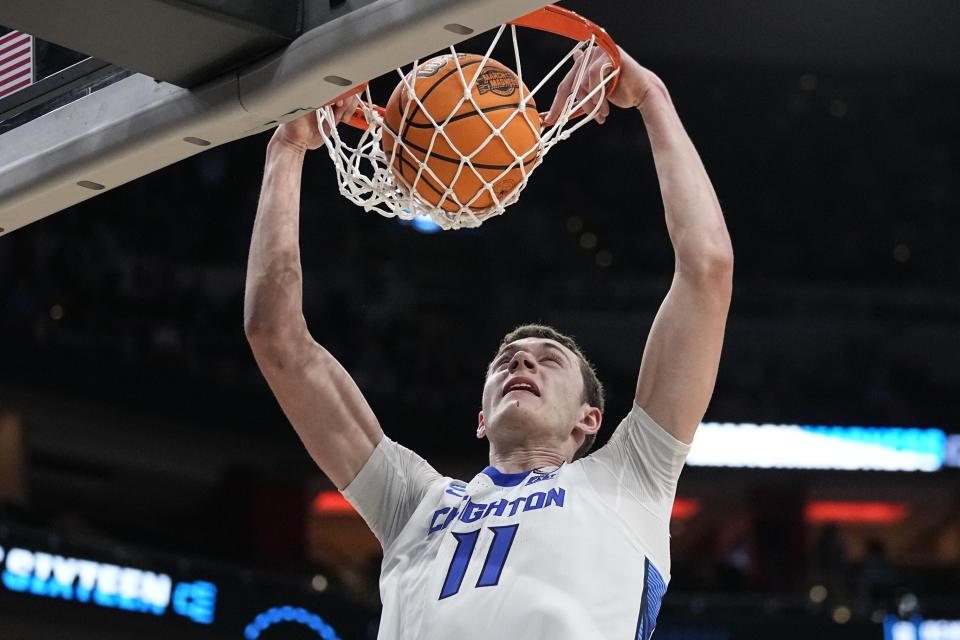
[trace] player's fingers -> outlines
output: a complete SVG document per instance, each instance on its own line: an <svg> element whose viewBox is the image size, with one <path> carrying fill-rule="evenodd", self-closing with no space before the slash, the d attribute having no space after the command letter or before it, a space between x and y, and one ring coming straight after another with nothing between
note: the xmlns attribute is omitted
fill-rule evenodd
<svg viewBox="0 0 960 640"><path fill-rule="evenodd" d="M561 112L573 93L574 86L578 78L585 75L584 65L588 62L583 49L575 49L572 56L573 63L571 68L564 77L557 89L552 105L545 120L545 124L554 124L559 117ZM580 100L575 95L574 100Z"/></svg>
<svg viewBox="0 0 960 640"><path fill-rule="evenodd" d="M582 111L585 116L589 118L596 118L595 110L597 109L599 101L599 94L595 93L591 95L591 85L586 79L578 89L575 106Z"/></svg>
<svg viewBox="0 0 960 640"><path fill-rule="evenodd" d="M590 117L602 123L600 114L602 106L596 98L597 97L593 97L586 101L585 101L583 109L586 117Z"/></svg>
<svg viewBox="0 0 960 640"><path fill-rule="evenodd" d="M357 109L360 103L360 99L358 95L354 95L337 102L339 111L336 120L338 123L350 121Z"/></svg>
<svg viewBox="0 0 960 640"><path fill-rule="evenodd" d="M345 100L341 99L333 103L332 108L333 121L336 123L339 123L343 121L344 104Z"/></svg>
<svg viewBox="0 0 960 640"><path fill-rule="evenodd" d="M599 124L603 124L606 120L610 113L610 109L608 101L604 99L601 103L600 108L595 118Z"/></svg>
<svg viewBox="0 0 960 640"><path fill-rule="evenodd" d="M600 104L595 117L598 123L603 124L610 111L609 104L606 98L606 92L599 86L603 83L604 71L606 65L602 59L597 59L591 68L590 81L589 85L594 93L593 103L596 107L598 102Z"/></svg>
<svg viewBox="0 0 960 640"><path fill-rule="evenodd" d="M552 124L556 122L565 105L571 94L576 74L577 67L575 66L564 78L559 85L552 104L545 121L546 124Z"/></svg>
<svg viewBox="0 0 960 640"><path fill-rule="evenodd" d="M316 115L318 128L318 131L321 132L323 137L329 137L330 132L332 127L331 126L329 118L323 116L323 109L321 109L316 111ZM322 146L322 138L320 143Z"/></svg>

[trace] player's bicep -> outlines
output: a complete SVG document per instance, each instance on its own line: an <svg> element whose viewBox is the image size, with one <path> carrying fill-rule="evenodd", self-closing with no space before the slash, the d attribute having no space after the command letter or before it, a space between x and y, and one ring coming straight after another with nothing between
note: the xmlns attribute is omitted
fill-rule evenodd
<svg viewBox="0 0 960 640"><path fill-rule="evenodd" d="M655 318L645 348L637 384L636 403L669 433L682 442L691 443L697 427L702 419L714 389L722 347L725 324L732 290L732 270L722 267L696 276L677 271L672 285Z"/></svg>
<svg viewBox="0 0 960 640"><path fill-rule="evenodd" d="M379 423L355 382L335 358L321 346L311 341L300 349L254 348L254 354L267 381L285 414L295 429L311 456L326 475L341 489L351 482L366 462L383 436Z"/></svg>

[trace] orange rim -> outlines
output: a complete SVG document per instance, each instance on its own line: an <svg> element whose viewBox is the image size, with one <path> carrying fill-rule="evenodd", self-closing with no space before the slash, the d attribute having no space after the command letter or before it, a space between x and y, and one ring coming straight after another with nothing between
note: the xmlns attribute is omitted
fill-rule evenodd
<svg viewBox="0 0 960 640"><path fill-rule="evenodd" d="M557 34L579 42L594 39L595 44L603 50L612 62L614 71L620 70L621 58L619 49L614 41L603 28L574 12L555 5L549 5L507 23L508 24ZM361 105L346 123L363 131L369 127ZM326 106L344 98L359 94L366 90L368 83L364 82L330 101ZM606 90L608 96L616 87L619 76L614 74ZM386 109L374 103L367 106L383 117ZM575 118L584 115L581 108L569 116ZM545 118L548 112L540 112L542 122Z"/></svg>

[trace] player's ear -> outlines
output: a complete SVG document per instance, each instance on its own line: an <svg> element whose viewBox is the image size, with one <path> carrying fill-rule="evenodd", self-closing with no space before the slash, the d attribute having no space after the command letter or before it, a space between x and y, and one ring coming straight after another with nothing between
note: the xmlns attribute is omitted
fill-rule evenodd
<svg viewBox="0 0 960 640"><path fill-rule="evenodd" d="M582 407L580 420L577 425L586 435L595 434L600 428L602 420L602 415L600 409L584 403Z"/></svg>
<svg viewBox="0 0 960 640"><path fill-rule="evenodd" d="M478 426L476 434L477 438L481 439L485 437L485 428L484 415L481 410L478 414Z"/></svg>

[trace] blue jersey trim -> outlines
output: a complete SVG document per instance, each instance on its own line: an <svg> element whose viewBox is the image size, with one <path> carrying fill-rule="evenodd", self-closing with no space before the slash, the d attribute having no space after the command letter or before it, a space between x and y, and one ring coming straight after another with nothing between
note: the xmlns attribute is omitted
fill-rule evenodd
<svg viewBox="0 0 960 640"><path fill-rule="evenodd" d="M507 473L501 472L491 465L482 470L484 474L488 475L497 486L506 487L511 487L518 486L531 472L529 471L517 473Z"/></svg>
<svg viewBox="0 0 960 640"><path fill-rule="evenodd" d="M644 583L637 626L634 636L635 640L650 640L655 628L661 605L661 601L666 590L666 584L656 567L645 557L644 568Z"/></svg>

